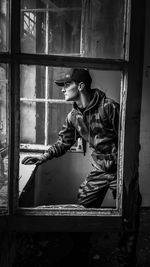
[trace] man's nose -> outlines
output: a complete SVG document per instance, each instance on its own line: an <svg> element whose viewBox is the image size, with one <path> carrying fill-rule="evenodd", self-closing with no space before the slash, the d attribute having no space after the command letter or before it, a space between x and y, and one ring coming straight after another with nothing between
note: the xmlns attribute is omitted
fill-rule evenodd
<svg viewBox="0 0 150 267"><path fill-rule="evenodd" d="M64 85L61 90L63 92L65 92L66 91Z"/></svg>

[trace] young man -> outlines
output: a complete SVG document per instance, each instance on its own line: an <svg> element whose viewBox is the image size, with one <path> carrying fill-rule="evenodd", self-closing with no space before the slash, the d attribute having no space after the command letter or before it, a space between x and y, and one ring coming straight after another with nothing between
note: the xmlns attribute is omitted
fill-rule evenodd
<svg viewBox="0 0 150 267"><path fill-rule="evenodd" d="M58 139L56 143L50 146L46 152L38 157L27 157L23 159L22 164L34 164L38 165L52 159L52 158L61 156L68 151L80 136L84 142L82 143L88 142L92 150L93 165L93 169L79 188L78 197L78 204L88 207L93 207L98 208L100 207L109 187L112 191L114 199L116 197L117 173L117 161L118 139L119 111L119 104L112 100L106 97L105 93L97 89L91 89L91 84L92 80L88 70L82 69L73 69L60 80L56 80L55 83L62 88L66 101L74 101L73 108L67 116L66 121L62 129L59 133Z"/></svg>

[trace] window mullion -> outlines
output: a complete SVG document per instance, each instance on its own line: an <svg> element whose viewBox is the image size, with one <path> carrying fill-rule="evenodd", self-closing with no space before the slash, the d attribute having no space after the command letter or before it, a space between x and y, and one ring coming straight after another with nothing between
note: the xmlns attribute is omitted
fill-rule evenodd
<svg viewBox="0 0 150 267"><path fill-rule="evenodd" d="M45 130L44 128L45 132L45 139L44 141L45 147L48 143L48 100L47 102L48 96L48 67L46 67L45 74L45 101L46 99L45 104Z"/></svg>
<svg viewBox="0 0 150 267"><path fill-rule="evenodd" d="M48 101L47 103L48 97L48 87L49 81L48 68L46 65L45 72L45 101L46 99L45 104L45 130L44 128L45 134L45 138L44 143L46 147L48 143ZM45 49L45 53L48 54L49 47L48 46L49 27L49 13L50 12L46 11L46 40ZM47 5L47 10L48 8L48 3Z"/></svg>
<svg viewBox="0 0 150 267"><path fill-rule="evenodd" d="M17 26L20 25L20 1L11 0L11 36L10 41L11 39L10 46L11 53L10 72L10 89L9 94L10 108L9 112L10 116L9 145L10 143L9 150L9 189L8 193L9 195L8 199L9 207L9 213L10 215L14 214L17 206L18 199L17 195L18 187L19 165L19 143L20 127L19 123L20 113L20 101L19 97L20 79L19 81L20 73L19 63L16 59L16 54L20 53L20 28Z"/></svg>
<svg viewBox="0 0 150 267"><path fill-rule="evenodd" d="M29 98L23 97L25 98L20 98L20 101L25 102L41 102L46 103L44 102L53 103L57 103L62 104L60 103L71 104L62 99L50 99L42 98L38 98L32 99L34 98Z"/></svg>

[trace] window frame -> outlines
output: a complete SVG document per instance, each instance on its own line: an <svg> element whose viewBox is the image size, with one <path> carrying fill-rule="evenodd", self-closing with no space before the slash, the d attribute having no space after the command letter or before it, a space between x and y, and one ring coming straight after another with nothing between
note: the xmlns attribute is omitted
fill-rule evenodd
<svg viewBox="0 0 150 267"><path fill-rule="evenodd" d="M42 54L29 54L20 52L20 31L17 27L17 32L15 26L19 24L20 18L20 6L15 4L16 3L12 0L11 5L11 16L13 23L11 23L11 50L8 55L10 63L11 68L10 73L11 87L10 92L10 101L11 105L10 112L10 149L9 190L9 214L16 212L20 214L24 214L29 215L34 213L35 208L18 208L18 181L17 177L19 177L19 155L20 147L19 143L20 137L20 129L19 125L20 121L20 78L20 64L35 65L42 65L46 66L59 67L61 66L66 67L89 68L103 70L114 70L125 72L127 68L127 61L122 59L109 59L77 57L66 56L62 56ZM59 215L98 216L121 216L122 212L121 206L122 204L122 196L120 188L122 183L122 179L118 179L118 197L116 203L116 208L85 209L81 210L77 208L76 210L67 208L62 208L60 213L60 209L55 206L51 208L46 207L38 210L39 214L46 215ZM124 137L122 133L120 143L122 145L118 147L120 147L118 165L119 163L118 173L118 177L122 177L123 171L123 161ZM121 90L127 91L126 88L126 79L123 79L122 84ZM15 179L11 180L10 173L13 173ZM123 102L121 109L125 110L125 102ZM123 116L122 118L123 126L125 122ZM12 142L14 145L14 140L16 145L12 147ZM15 158L13 162L12 162L11 158ZM15 11L15 19L13 15ZM35 210L35 214L37 213Z"/></svg>
<svg viewBox="0 0 150 267"><path fill-rule="evenodd" d="M68 57L64 56L31 54L20 53L20 30L18 26L20 19L20 0L17 4L15 0L11 0L10 8L11 10L10 30L11 28L10 44L11 52L0 53L0 59L2 63L8 63L10 66L10 80L11 82L9 91L10 111L9 110L10 118L10 131L9 138L10 142L9 147L9 182L8 213L8 217L12 218L12 227L9 222L8 224L11 229L15 228L15 223L22 222L22 218L26 218L27 225L33 225L33 221L37 222L37 217L41 218L42 222L40 229L44 225L45 215L47 218L46 222L50 222L51 230L56 229L67 229L67 225L74 225L76 222L81 223L81 226L77 225L77 229L83 229L87 224L86 230L99 228L99 218L102 217L101 219L107 217L119 218L122 214L122 208L117 207L117 212L111 212L106 209L89 209L85 209L85 212L78 210L74 211L69 209L64 211L48 209L43 210L32 208L18 208L18 193L19 153L20 149L19 145L20 135L19 124L20 116L19 112L20 106L20 95L19 93L20 83L19 79L20 75L20 64L52 66L61 66L63 61L63 66L68 67L73 67L90 68L104 70L118 70L123 72L124 79L123 80L121 96L122 101L121 118L120 140L119 147L120 147L118 164L119 162L118 174L122 176L122 182L118 185L122 187L123 180L125 175L124 163L126 167L125 158L126 160L126 153L124 158L124 146L128 141L126 138L125 133L127 130L126 123L127 117L126 117L128 105L126 106L128 100L127 93L130 88L131 91L132 82L128 78L131 74L133 65L130 54L133 53L133 44L132 45L130 53L125 48L124 60L116 59L86 58ZM129 29L131 0L127 0L125 34L128 35L134 35L134 30L129 34ZM125 41L125 47L129 46L129 41L127 37ZM118 202L122 205L122 199L123 195L121 194ZM136 18L136 22L138 22L137 16L133 13L133 19ZM138 47L136 51L141 51L142 47ZM25 226L20 226L20 230L26 228ZM133 6L136 6L136 1L132 2ZM139 19L139 26L143 25L141 21ZM69 217L74 219L69 223ZM27 218L31 218L32 223L31 224ZM59 225L65 221L65 226ZM132 43L136 43L134 40L132 37ZM58 225L54 225L57 221ZM141 31L138 36L141 36ZM139 70L135 69L137 73ZM90 221L87 223L87 219Z"/></svg>

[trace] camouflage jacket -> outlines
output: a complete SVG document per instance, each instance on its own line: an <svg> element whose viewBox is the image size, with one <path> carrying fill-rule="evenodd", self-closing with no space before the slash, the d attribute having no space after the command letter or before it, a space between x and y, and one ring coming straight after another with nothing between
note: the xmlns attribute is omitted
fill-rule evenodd
<svg viewBox="0 0 150 267"><path fill-rule="evenodd" d="M97 89L92 89L92 100L86 108L82 114L75 102L72 109L67 116L65 123L62 128L62 129L59 133L58 139L56 143L50 146L47 151L44 155L45 159L51 159L54 157L58 157L64 154L71 148L78 138L83 138L84 142L88 142L90 146L94 153L97 153L103 155L108 155L117 152L118 138L119 113L119 104L115 102L115 101L111 99L106 97L105 93Z"/></svg>

